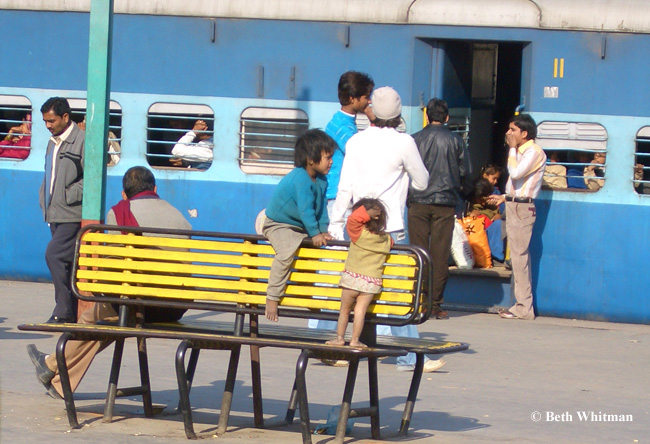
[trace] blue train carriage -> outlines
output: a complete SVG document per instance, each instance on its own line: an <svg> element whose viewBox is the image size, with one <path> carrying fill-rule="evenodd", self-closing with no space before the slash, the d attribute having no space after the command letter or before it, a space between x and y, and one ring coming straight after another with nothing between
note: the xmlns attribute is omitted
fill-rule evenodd
<svg viewBox="0 0 650 444"><path fill-rule="evenodd" d="M650 5L645 1L505 0L501 1L379 0L224 0L211 2L160 0L156 2L115 1L109 154L107 205L119 199L120 177L132 165L150 165L155 171L161 194L186 213L196 229L252 232L256 213L266 205L275 184L291 167L293 141L308 127L323 127L338 107L335 88L340 73L350 69L371 73L377 85L392 85L403 99L404 130L411 134L422 127L422 108L431 96L443 97L452 107L452 124L468 142L475 171L488 162L505 165L504 133L515 108L531 114L539 124L539 143L549 154L548 182L537 203L538 218L531 247L536 306L538 314L644 323L650 319L650 305L642 295L649 282L640 264L649 239L645 228L650 182L650 118L646 55L650 45ZM4 158L0 161L2 248L0 277L15 279L49 279L43 257L49 234L37 204L48 134L40 120L39 106L51 95L70 97L75 121L84 120L90 1L36 0L23 4L10 0L0 0L0 23L4 32L6 63L0 65L0 132L3 138L30 114L34 122L26 159ZM511 303L509 280L478 275L454 277L445 296L450 303L487 307ZM174 164L173 148L199 118L207 122L214 145L212 162ZM43 30L63 29L67 38L43 40Z"/></svg>

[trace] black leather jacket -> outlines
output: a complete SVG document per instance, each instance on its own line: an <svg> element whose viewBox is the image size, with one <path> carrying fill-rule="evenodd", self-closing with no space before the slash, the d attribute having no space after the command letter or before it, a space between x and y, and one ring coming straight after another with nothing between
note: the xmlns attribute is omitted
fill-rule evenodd
<svg viewBox="0 0 650 444"><path fill-rule="evenodd" d="M431 124L413 135L424 163L429 173L429 182L426 189L419 191L410 188L407 203L428 204L450 206L457 206L463 202L463 195L465 184L471 176L471 166L468 149L462 139L456 134L451 132L446 126Z"/></svg>

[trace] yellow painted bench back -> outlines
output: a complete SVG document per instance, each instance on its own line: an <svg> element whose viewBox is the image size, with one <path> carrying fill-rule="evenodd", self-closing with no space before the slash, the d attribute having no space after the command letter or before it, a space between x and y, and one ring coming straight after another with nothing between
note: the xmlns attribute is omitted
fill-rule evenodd
<svg viewBox="0 0 650 444"><path fill-rule="evenodd" d="M82 294L140 298L172 299L199 302L264 305L267 281L274 254L272 246L265 240L257 236L237 235L218 233L131 229L126 234L104 231L108 227L92 226L82 230L77 247L77 263L75 267L75 287ZM317 313L321 310L339 310L341 290L338 283L347 255L347 249L333 249L302 246L296 254L285 295L280 302L281 309L299 309ZM428 304L418 301L418 281L426 277L419 255L407 251L392 251L388 257L383 276L383 288L367 312L392 317L408 317L426 311Z"/></svg>

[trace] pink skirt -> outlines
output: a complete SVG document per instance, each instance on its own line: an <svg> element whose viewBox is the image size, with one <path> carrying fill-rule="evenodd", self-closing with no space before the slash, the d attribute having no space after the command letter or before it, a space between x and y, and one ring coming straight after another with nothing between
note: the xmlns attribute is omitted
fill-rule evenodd
<svg viewBox="0 0 650 444"><path fill-rule="evenodd" d="M381 292L382 284L382 278L375 278L344 270L339 281L339 285L342 287L361 292L362 293L377 294Z"/></svg>

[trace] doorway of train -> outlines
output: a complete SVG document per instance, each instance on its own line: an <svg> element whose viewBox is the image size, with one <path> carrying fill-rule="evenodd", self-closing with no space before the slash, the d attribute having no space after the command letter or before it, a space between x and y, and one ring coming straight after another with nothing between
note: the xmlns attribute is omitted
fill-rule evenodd
<svg viewBox="0 0 650 444"><path fill-rule="evenodd" d="M428 88L430 95L421 94L421 103L425 106L430 97L440 97L448 103L450 110L449 127L460 134L466 141L469 147L474 175L476 177L483 165L490 163L505 167L508 152L505 148L505 134L510 119L521 102L522 56L526 44L519 42L507 42L423 39L416 45L421 52L416 50L416 72L422 67L422 73L430 72ZM427 54L430 54L431 68L427 69L421 63L428 64ZM416 75L415 85L428 79L418 79ZM418 61L417 52L423 56Z"/></svg>

